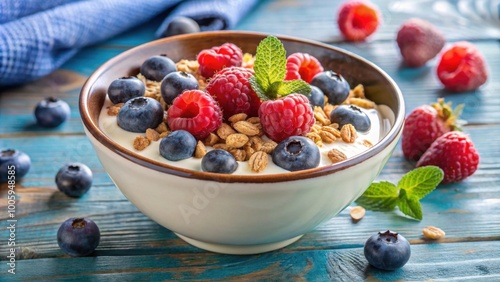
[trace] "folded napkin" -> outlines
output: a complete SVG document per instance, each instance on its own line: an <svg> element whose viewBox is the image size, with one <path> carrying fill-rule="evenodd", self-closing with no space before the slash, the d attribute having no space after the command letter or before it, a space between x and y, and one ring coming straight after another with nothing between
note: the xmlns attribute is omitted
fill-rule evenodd
<svg viewBox="0 0 500 282"><path fill-rule="evenodd" d="M156 37L161 37L172 19L178 16L184 16L191 17L199 23L202 31L210 30L231 29L259 0L149 0L145 1L131 0L24 0L20 1L0 0L0 87L25 83L39 78L52 72L73 56L83 47L100 42L147 21L165 11L169 11L167 17L156 32Z"/></svg>

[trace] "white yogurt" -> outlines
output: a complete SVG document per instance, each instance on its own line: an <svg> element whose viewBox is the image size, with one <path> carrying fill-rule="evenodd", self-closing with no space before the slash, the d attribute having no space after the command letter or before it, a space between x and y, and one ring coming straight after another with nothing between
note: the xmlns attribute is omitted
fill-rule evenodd
<svg viewBox="0 0 500 282"><path fill-rule="evenodd" d="M370 149L363 144L364 139L375 145L381 138L385 136L392 126L395 118L391 109L384 105L377 105L376 109L360 109L367 114L371 121L371 128L369 132L365 133L358 132L356 141L353 143L346 143L340 140L329 144L324 143L320 148L321 154L321 160L319 166L326 166L332 164L327 155L328 151L335 148L341 151L349 158ZM159 146L160 140L156 141L152 141L148 147L141 151L136 150L133 146L134 139L140 134L123 130L117 123L117 117L108 115L107 112L109 107L114 105L107 97L99 117L99 126L107 136L128 150L139 154L152 160L187 169L201 171L201 160L196 158L191 158L179 161L170 161L162 157L159 152ZM251 174L271 174L289 172L273 163L269 154L268 165L264 171L257 173L252 171L249 167L247 162L239 162L238 169L232 174L238 174L242 175ZM211 150L211 146L206 149Z"/></svg>

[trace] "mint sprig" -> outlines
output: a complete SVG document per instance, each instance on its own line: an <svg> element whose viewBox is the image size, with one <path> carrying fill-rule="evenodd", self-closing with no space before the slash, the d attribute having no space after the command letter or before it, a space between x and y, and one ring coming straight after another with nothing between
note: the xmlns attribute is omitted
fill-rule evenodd
<svg viewBox="0 0 500 282"><path fill-rule="evenodd" d="M372 183L369 188L365 191L361 197L356 200L357 204L362 206L367 209L378 211L391 211L397 206L401 212L408 216L418 220L422 220L423 216L420 200L435 189L442 180L444 176L443 170L436 166L424 166L413 170L404 175L398 183L397 186L390 182L384 181L376 183Z"/></svg>
<svg viewBox="0 0 500 282"><path fill-rule="evenodd" d="M250 79L250 83L253 89L261 100L272 100L293 93L298 93L306 95L309 95L311 91L309 84L302 80L295 80L285 81L286 71L286 65L287 61L286 56L286 51L280 40L274 36L270 35L261 41L257 47L254 65L254 75Z"/></svg>

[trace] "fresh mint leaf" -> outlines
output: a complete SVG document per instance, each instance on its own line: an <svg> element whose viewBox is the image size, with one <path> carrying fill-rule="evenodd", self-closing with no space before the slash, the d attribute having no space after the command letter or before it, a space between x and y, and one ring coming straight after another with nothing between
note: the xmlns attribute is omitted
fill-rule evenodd
<svg viewBox="0 0 500 282"><path fill-rule="evenodd" d="M357 204L367 209L379 211L388 211L392 210L397 206L401 212L420 221L423 217L422 207L419 200L435 189L442 180L444 175L443 171L439 167L433 166L425 166L413 170L404 175L399 181L397 186L389 182L385 181L377 183L372 183L368 189L356 201Z"/></svg>
<svg viewBox="0 0 500 282"><path fill-rule="evenodd" d="M419 200L435 189L442 180L444 176L443 171L439 167L435 166L426 166L417 168L409 172L402 177L397 186L398 189L404 189L409 196L414 197Z"/></svg>
<svg viewBox="0 0 500 282"><path fill-rule="evenodd" d="M254 71L257 84L259 84L261 89L265 92L267 92L270 86L275 82L284 80L286 73L286 51L279 39L271 35L261 41L257 47L254 65Z"/></svg>
<svg viewBox="0 0 500 282"><path fill-rule="evenodd" d="M268 95L267 97L266 93L257 82L255 76L253 76L249 78L250 85L257 95L262 101L269 100Z"/></svg>
<svg viewBox="0 0 500 282"><path fill-rule="evenodd" d="M392 210L396 207L398 200L398 191L397 187L393 184L386 181L376 183L372 183L369 187L363 194L363 195L356 200L357 204L362 206L367 209L379 211L388 211Z"/></svg>
<svg viewBox="0 0 500 282"><path fill-rule="evenodd" d="M292 80L288 81L282 81L277 90L277 94L280 96L284 96L289 94L296 93L302 94L307 96L312 92L311 88L308 83L302 80Z"/></svg>
<svg viewBox="0 0 500 282"><path fill-rule="evenodd" d="M405 189L401 189L399 195L399 200L397 204L398 207L400 211L409 216L418 220L422 220L423 216L421 205L418 198L409 194L406 193Z"/></svg>

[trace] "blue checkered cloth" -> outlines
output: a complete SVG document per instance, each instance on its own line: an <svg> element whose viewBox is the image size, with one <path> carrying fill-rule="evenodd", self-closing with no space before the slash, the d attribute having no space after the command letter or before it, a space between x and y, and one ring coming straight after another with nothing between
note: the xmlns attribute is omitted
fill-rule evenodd
<svg viewBox="0 0 500 282"><path fill-rule="evenodd" d="M231 29L259 0L148 0L144 1L132 0L0 0L0 86L18 85L37 79L52 72L73 56L83 47L100 42L147 21L165 11L169 11L164 21L157 31L157 37L161 37L171 20L177 16L184 16L191 17L199 23L202 31L209 30Z"/></svg>

